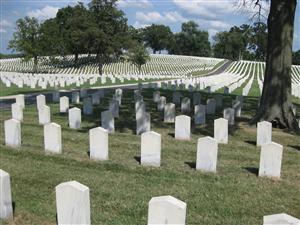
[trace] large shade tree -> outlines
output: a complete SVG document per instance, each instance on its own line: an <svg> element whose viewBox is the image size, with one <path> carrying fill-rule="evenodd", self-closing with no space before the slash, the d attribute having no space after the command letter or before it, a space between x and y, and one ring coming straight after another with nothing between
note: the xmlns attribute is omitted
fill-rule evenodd
<svg viewBox="0 0 300 225"><path fill-rule="evenodd" d="M36 18L32 17L26 17L22 19L18 19L16 23L16 30L13 35L13 39L9 42L8 48L13 50L19 53L24 56L24 60L27 61L31 60L33 57L33 73L36 73L38 68L38 61L43 52L41 46L40 24Z"/></svg>
<svg viewBox="0 0 300 225"><path fill-rule="evenodd" d="M169 26L153 24L152 25L145 28L144 29L144 40L147 46L153 49L154 54L159 51L160 52L165 49L167 49L169 45L170 39L172 39L173 34Z"/></svg>
<svg viewBox="0 0 300 225"><path fill-rule="evenodd" d="M292 98L291 93L291 77L292 55L292 51L294 28L294 23L296 10L297 0L270 0L270 11L268 17L268 40L266 60L266 67L263 90L258 111L255 117L254 121L259 121L263 120L270 121L278 127L287 128L294 130L299 131L299 127L296 116L293 112ZM262 0L257 0L256 4L260 4Z"/></svg>
<svg viewBox="0 0 300 225"><path fill-rule="evenodd" d="M55 20L59 28L59 36L57 36L57 43L61 46L61 50L60 54L74 54L74 61L77 66L79 54L87 53L87 45L88 33L86 32L90 25L91 20L90 15L88 11L82 3L79 3L73 7L72 6L68 6L64 8L59 9L56 16Z"/></svg>
<svg viewBox="0 0 300 225"><path fill-rule="evenodd" d="M123 53L127 45L126 41L129 35L127 21L123 12L117 8L116 4L117 0L92 0L89 4L89 10L91 14L91 23L87 31L89 38L88 44L91 52L96 54L96 58L98 65L98 70L100 75L102 75L103 69L103 65L119 58Z"/></svg>
<svg viewBox="0 0 300 225"><path fill-rule="evenodd" d="M170 51L171 53L176 54L184 55L199 56L210 56L211 52L211 48L209 40L209 35L207 31L204 31L200 30L198 24L193 21L189 21L187 22L182 24L181 32L175 34L175 41L173 45L173 47Z"/></svg>

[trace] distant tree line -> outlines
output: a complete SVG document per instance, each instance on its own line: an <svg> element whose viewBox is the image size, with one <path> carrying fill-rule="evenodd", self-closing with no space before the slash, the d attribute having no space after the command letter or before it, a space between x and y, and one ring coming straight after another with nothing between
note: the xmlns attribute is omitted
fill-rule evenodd
<svg viewBox="0 0 300 225"><path fill-rule="evenodd" d="M56 17L40 22L35 18L26 17L16 22L16 31L12 39L9 43L9 48L14 50L26 60L33 59L34 63L33 71L37 72L38 61L45 56L49 56L50 60L54 63L58 60L56 56L74 55L74 66L79 66L79 54L96 55L89 60L96 60L99 70L99 74L102 74L103 64L123 59L124 53L128 54L128 59L141 70L142 66L149 60L149 56L145 48L147 47L152 49L154 53L160 53L166 51L171 54L208 57L210 56L235 60L243 59L264 61L266 57L267 41L267 28L266 24L260 22L249 25L244 24L239 27L235 26L226 31L217 33L213 38L213 44L211 45L208 32L200 29L198 24L192 21L189 21L182 24L181 31L177 33L173 33L169 26L153 24L145 28L137 29L128 25L127 20L124 13L116 7L117 0L92 0L86 7L82 2L74 6L68 6L58 10ZM300 64L300 51L294 53L294 64ZM1 54L1 58L6 57Z"/></svg>

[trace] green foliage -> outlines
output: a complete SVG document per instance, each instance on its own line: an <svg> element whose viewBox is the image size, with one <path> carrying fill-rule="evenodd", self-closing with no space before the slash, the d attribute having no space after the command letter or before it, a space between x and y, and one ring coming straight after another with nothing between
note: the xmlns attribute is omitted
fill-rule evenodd
<svg viewBox="0 0 300 225"><path fill-rule="evenodd" d="M201 56L205 57L211 55L211 48L209 40L209 35L207 31L203 31L199 29L199 27L195 22L191 21L182 24L182 31L179 33L175 34L174 41L170 40L173 44L169 50L171 53L181 55L197 56Z"/></svg>
<svg viewBox="0 0 300 225"><path fill-rule="evenodd" d="M228 31L221 32L217 33L214 37L214 41L215 43L213 47L214 56L220 58L225 58L235 60L243 59L264 61L266 56L267 40L267 26L263 23L259 22L252 25L252 26L244 24L239 27L234 26Z"/></svg>
<svg viewBox="0 0 300 225"><path fill-rule="evenodd" d="M64 55L65 51L64 50L64 42L62 38L56 18L52 19L49 19L45 21L41 24L41 46L43 53L43 55L51 56L56 55Z"/></svg>
<svg viewBox="0 0 300 225"><path fill-rule="evenodd" d="M268 35L267 30L267 26L266 24L261 22L256 22L258 23L254 23L252 27L251 25L251 33L249 45L250 50L254 51L256 60L264 61L266 60L267 46Z"/></svg>
<svg viewBox="0 0 300 225"><path fill-rule="evenodd" d="M140 45L136 46L136 47L129 51L128 57L128 61L129 61L137 67L139 71L139 73L141 73L142 65L146 64L150 59L150 56L148 52L144 46Z"/></svg>
<svg viewBox="0 0 300 225"><path fill-rule="evenodd" d="M87 32L89 39L88 43L89 51L97 55L97 59L99 66L99 73L102 74L103 64L117 59L122 55L124 48L126 48L126 40L128 40L128 29L127 20L125 17L123 12L116 7L116 0L92 0L89 4L89 10L91 14L91 18L90 25Z"/></svg>
<svg viewBox="0 0 300 225"><path fill-rule="evenodd" d="M73 7L69 6L59 10L56 17L56 22L58 26L59 34L59 42L62 48L63 54L75 54L75 65L78 61L78 54L82 54L87 52L87 46L88 34L86 31L91 24L91 18L88 10L84 6L82 2Z"/></svg>
<svg viewBox="0 0 300 225"><path fill-rule="evenodd" d="M36 72L37 70L38 61L38 57L42 55L41 40L40 29L40 25L37 19L35 18L26 17L23 19L18 19L16 23L16 31L13 35L13 39L9 42L9 44L8 48L13 50L23 55L24 61L29 61L32 57L34 60L34 65L33 72Z"/></svg>
<svg viewBox="0 0 300 225"><path fill-rule="evenodd" d="M147 46L152 48L155 54L158 51L160 51L168 48L169 46L169 42L173 35L171 31L170 27L164 25L160 25L152 24L151 26L144 28L144 40Z"/></svg>
<svg viewBox="0 0 300 225"><path fill-rule="evenodd" d="M293 65L300 65L300 50L299 50L295 52L293 52Z"/></svg>

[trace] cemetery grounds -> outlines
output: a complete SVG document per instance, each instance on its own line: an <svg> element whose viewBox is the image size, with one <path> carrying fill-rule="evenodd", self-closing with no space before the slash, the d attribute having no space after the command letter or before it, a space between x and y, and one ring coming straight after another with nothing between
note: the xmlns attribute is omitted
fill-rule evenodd
<svg viewBox="0 0 300 225"><path fill-rule="evenodd" d="M140 150L140 136L135 135L135 119L133 90L124 90L120 112L120 118L115 120L116 133L109 135L109 161L100 162L89 160L88 130L100 126L100 113L106 109L113 94L113 89L106 95L100 105L94 106L93 116L82 116L82 129L75 130L69 129L67 114L59 114L59 104L46 103L51 107L51 121L62 125L62 155L45 154L43 143L43 127L38 124L38 119L36 105L26 105L22 127L22 147L18 150L4 146L4 121L11 118L10 110L1 109L0 122L1 133L0 138L1 145L0 156L1 169L10 172L14 207L14 221L3 222L3 224L38 225L56 224L55 186L66 181L75 180L89 187L91 203L91 224L124 225L147 224L148 203L153 196L171 195L187 203L187 224L192 225L204 224L209 225L223 224L234 225L251 225L262 224L262 216L284 212L300 218L300 136L286 131L273 129L272 140L284 147L281 176L279 180L258 177L260 150L256 145L256 127L248 125L258 106L258 85L254 85L245 99L241 118L236 118L236 125L229 128L229 143L225 145L219 144L217 173L206 173L195 170L197 142L198 138L213 135L213 120L222 117L222 108L213 116L207 115L206 125L192 125L191 141L179 141L174 138L174 124L163 124L163 112L158 112L153 101L153 89L143 89L142 94L147 106L147 110L151 115L151 130L162 135L162 163L161 168L143 167L139 164ZM230 107L232 101L241 91L237 90L229 95L224 95L223 108ZM167 97L167 102L172 102L172 91L160 89L161 95ZM201 91L202 102L215 95ZM296 105L299 118L300 100L295 98L293 103ZM184 96L191 97L190 91L181 91ZM181 115L180 107L176 106L176 115ZM82 108L82 104L69 106Z"/></svg>

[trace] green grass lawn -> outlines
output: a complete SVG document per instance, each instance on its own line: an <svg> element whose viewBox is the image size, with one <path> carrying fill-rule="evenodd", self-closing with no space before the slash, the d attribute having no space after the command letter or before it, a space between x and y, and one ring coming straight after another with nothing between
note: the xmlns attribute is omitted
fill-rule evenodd
<svg viewBox="0 0 300 225"><path fill-rule="evenodd" d="M197 139L204 136L213 136L213 117L208 117L207 125L192 127L192 137L190 141L179 141L174 139L174 125L162 123L163 113L156 111L156 106L152 100L152 91L148 90L143 92L147 107L147 111L151 112L151 128L162 135L162 166L158 168L142 167L135 158L140 156L140 137L135 135L135 126L133 92L125 90L120 113L120 118L115 120L116 133L109 135L109 160L105 162L98 162L90 160L88 156L88 130L100 125L100 112L105 110L112 93L109 93L101 104L95 108L93 116L83 118L82 130L69 130L67 115L59 114L59 108L57 104L51 104L52 121L62 125L62 135L63 153L59 155L45 154L43 147L43 128L38 125L37 109L35 105L26 106L22 128L22 146L19 151L4 146L4 121L10 118L10 111L1 110L0 121L1 130L0 141L1 145L0 156L1 169L7 171L11 177L12 192L15 209L14 221L8 221L9 225L41 225L56 224L55 186L63 182L75 180L90 188L91 211L92 224L115 225L136 225L147 224L148 203L153 196L171 195L187 203L187 225L251 225L262 224L262 219L264 215L280 213L284 212L299 218L300 214L300 142L299 136L275 129L273 131L273 140L284 146L281 180L275 180L257 177L259 163L260 149L255 146L256 136L256 128L247 124L255 113L258 99L254 97L247 97L243 110L243 117L238 120L236 126L230 128L229 145L219 145L217 174L199 172L195 170L196 152ZM231 101L236 97L228 94L224 100L224 107L231 106ZM162 90L162 95L167 96L167 101L171 102L171 91ZM213 94L202 93L203 103ZM214 118L222 117L221 109ZM182 92L187 97L192 93ZM180 110L177 106L177 116Z"/></svg>

